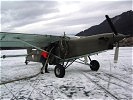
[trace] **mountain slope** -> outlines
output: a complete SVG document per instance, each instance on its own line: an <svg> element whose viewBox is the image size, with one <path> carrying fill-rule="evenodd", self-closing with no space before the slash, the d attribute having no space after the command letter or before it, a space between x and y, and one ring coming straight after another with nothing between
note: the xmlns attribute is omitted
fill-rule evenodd
<svg viewBox="0 0 133 100"><path fill-rule="evenodd" d="M126 12L125 12L120 15L116 16L112 18L111 19L115 27L118 32L119 33L127 35L128 33L128 35L132 35L133 33L133 11L131 10ZM107 21L108 20L104 20L103 22L98 25L93 26L83 31L78 33L77 36L86 36L100 34L105 33L112 32L112 31Z"/></svg>

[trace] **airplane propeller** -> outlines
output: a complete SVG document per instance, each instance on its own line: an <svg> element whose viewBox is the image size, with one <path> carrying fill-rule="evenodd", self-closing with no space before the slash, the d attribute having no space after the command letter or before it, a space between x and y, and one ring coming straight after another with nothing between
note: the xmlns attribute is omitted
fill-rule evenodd
<svg viewBox="0 0 133 100"><path fill-rule="evenodd" d="M105 15L106 18L108 23L109 23L109 24L111 28L114 33L113 37L114 44L116 42L116 45L114 57L114 63L117 63L118 59L119 51L119 42L114 41L115 40L114 37L118 35L119 35L114 26L111 20L108 15Z"/></svg>
<svg viewBox="0 0 133 100"><path fill-rule="evenodd" d="M111 28L114 33L114 35L118 35L118 33L115 28L111 20L108 15L105 15L106 19L107 19L108 23L109 24Z"/></svg>
<svg viewBox="0 0 133 100"><path fill-rule="evenodd" d="M118 59L119 49L119 43L116 44L114 59L114 63L117 63Z"/></svg>

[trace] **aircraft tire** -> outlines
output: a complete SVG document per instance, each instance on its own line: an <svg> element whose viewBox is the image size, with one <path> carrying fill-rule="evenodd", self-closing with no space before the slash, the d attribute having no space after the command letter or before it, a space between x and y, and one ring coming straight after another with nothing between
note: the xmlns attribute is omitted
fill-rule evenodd
<svg viewBox="0 0 133 100"><path fill-rule="evenodd" d="M56 65L54 70L55 76L59 78L63 78L65 75L65 68L61 65Z"/></svg>
<svg viewBox="0 0 133 100"><path fill-rule="evenodd" d="M90 63L90 67L92 71L98 71L98 70L100 66L99 62L96 60L92 60Z"/></svg>

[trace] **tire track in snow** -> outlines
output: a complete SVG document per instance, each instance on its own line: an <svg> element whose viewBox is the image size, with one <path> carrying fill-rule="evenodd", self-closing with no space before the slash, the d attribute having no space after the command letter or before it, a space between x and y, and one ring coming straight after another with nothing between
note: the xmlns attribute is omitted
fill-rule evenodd
<svg viewBox="0 0 133 100"><path fill-rule="evenodd" d="M9 81L5 83L1 84L4 85L5 85L9 83L13 83L15 86L15 83L14 82L22 80L29 80L23 85L22 86L19 90L17 90L19 91L14 94L11 95L14 95L10 98L13 99L17 100L22 99L26 99L26 100L30 99L31 94L32 96L33 91L35 91L39 94L45 96L51 100L54 100L53 96L48 96L50 95L46 93L42 90L38 88L35 87L39 84L38 83L43 79L40 78L39 80L39 76L41 74L35 75L34 76L35 77L33 77L30 76L30 79L26 77L21 79L18 79L14 81L13 79L13 81ZM56 91L60 98L62 98L62 97L66 99L69 99L67 96L63 95L61 91L55 86L54 86L53 82L50 83L52 84L51 87L52 85L51 89L48 84L47 86L46 84L46 88L48 85L48 89L49 87L51 91L51 92ZM38 77L36 79L32 80L32 78L36 77ZM10 89L9 87L9 91L11 92L13 91L11 91L12 89L13 88ZM27 93L26 95L24 94Z"/></svg>
<svg viewBox="0 0 133 100"><path fill-rule="evenodd" d="M128 78L132 78L128 76L125 76L125 74L115 73L117 72L111 72L113 76L114 74L118 76L122 76ZM104 72L109 73L110 73L110 71L102 69L103 70L98 70L101 72L106 73Z"/></svg>
<svg viewBox="0 0 133 100"><path fill-rule="evenodd" d="M97 75L95 75L91 73L88 73L91 75L98 78L99 79L101 79L105 81L115 85L120 87L131 92L132 92L132 89L128 88L118 84L113 82L109 82L109 80L103 78Z"/></svg>
<svg viewBox="0 0 133 100"><path fill-rule="evenodd" d="M40 80L38 79L39 77L39 75L36 79L32 80L28 80L29 82L25 84L20 88L18 92L14 94L14 96L10 99L13 100L11 99L16 100L23 99L28 100L32 98L30 98L33 92L36 91L38 91L36 92L40 95L42 95L42 94L46 96L51 100L53 99L49 96L43 93L36 89L36 87L38 84Z"/></svg>
<svg viewBox="0 0 133 100"><path fill-rule="evenodd" d="M18 98L18 99L27 99L28 100L31 95L32 92L34 91L36 85L38 85L36 83L38 83L38 80L37 80L39 76L36 79L32 80L33 82L31 83L31 80L28 80L29 82L24 85L19 89L19 91L15 94L16 98ZM15 99L13 97L11 99ZM28 85L29 87L27 87ZM33 85L33 86L32 86ZM32 88L32 89L31 88ZM31 90L30 89L31 89ZM26 93L26 94L25 94ZM26 97L25 96L26 96Z"/></svg>
<svg viewBox="0 0 133 100"><path fill-rule="evenodd" d="M102 73L109 76L121 81L132 86L133 84L130 83L122 79L121 79L116 76L115 76L112 74L107 73L103 71L101 71Z"/></svg>
<svg viewBox="0 0 133 100"><path fill-rule="evenodd" d="M58 98L69 99L66 95L63 95L59 89L58 90L57 86L55 86L53 81L49 80L51 81L46 81L48 80L46 75L45 77L41 76L39 76L41 77L37 79L41 81L40 82L38 86L34 88L36 89L35 90L39 92L41 94L46 96L46 98L47 96L49 100L54 100Z"/></svg>
<svg viewBox="0 0 133 100"><path fill-rule="evenodd" d="M44 79L42 79L39 77L35 80L34 85L32 86L32 85L30 85L33 88L32 91L30 93L29 97L27 98L27 100L32 99L30 98L33 94L34 91L36 91L40 95L43 97L45 96L45 99L48 98L48 100L54 100L53 91L54 91L54 89L52 89L53 85L46 85L45 86L43 85L42 89L37 87L38 86L38 83L40 85L41 83L38 82L41 82L41 80L44 80ZM43 87L45 87L48 88L49 91L50 91L50 94L44 91L45 89L43 89ZM40 99L43 99L43 98L40 98ZM50 82L51 83L51 82ZM45 84L45 83L44 83ZM40 86L39 86L40 87ZM46 89L47 90L47 89ZM50 90L49 89L50 89ZM51 95L52 94L52 95ZM43 96L42 95L43 95Z"/></svg>
<svg viewBox="0 0 133 100"><path fill-rule="evenodd" d="M37 90L35 88L38 84L40 80L38 78L40 77L38 76L35 81L33 85L34 86L29 85L33 88L32 91L31 90L30 94L27 99L27 100L31 98L30 97L34 90Z"/></svg>
<svg viewBox="0 0 133 100"><path fill-rule="evenodd" d="M114 99L116 100L120 100L120 99L109 91L105 88L92 79L87 75L86 74L82 72L83 75L89 80L101 89L109 95Z"/></svg>

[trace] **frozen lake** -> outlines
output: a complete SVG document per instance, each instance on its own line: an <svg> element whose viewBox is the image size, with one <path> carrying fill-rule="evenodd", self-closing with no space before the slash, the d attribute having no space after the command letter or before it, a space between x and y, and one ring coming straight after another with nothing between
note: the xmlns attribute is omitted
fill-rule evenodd
<svg viewBox="0 0 133 100"><path fill-rule="evenodd" d="M31 78L0 85L0 95L1 93L0 99L3 100L7 99L12 100L63 100L61 99L68 100L82 99L83 100L94 99L108 100L113 99L122 100L120 99L127 100L132 100L133 98L133 79L132 81L133 73L133 64L132 60L133 56L133 47L121 47L120 50L119 55L119 59L117 64L113 63L114 50L110 50L106 52L100 53L101 54L91 56L91 59L95 60L94 59L99 61L101 67L100 67L99 71L95 72L91 71L89 66L81 64L74 62L71 66L66 69L66 74L64 78L56 78L54 74L54 66L49 66L49 69L50 73L40 74L35 77ZM25 65L24 60L25 62L25 57L14 57L12 58L0 59L1 65L0 74L1 80L0 78L1 83L6 81L10 81L16 79L22 78L33 75L39 73L41 67L40 63L31 62L27 65ZM3 50L5 51L1 51L1 55L7 54L26 54L26 50L13 50L9 51Z"/></svg>

